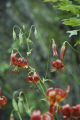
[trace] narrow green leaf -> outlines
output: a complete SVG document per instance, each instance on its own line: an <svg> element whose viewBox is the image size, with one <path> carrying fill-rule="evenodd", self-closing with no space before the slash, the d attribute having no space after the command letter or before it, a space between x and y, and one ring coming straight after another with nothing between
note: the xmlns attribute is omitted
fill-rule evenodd
<svg viewBox="0 0 80 120"><path fill-rule="evenodd" d="M23 102L24 101L22 96L19 96L18 105L19 110L20 114L23 114L24 113Z"/></svg>
<svg viewBox="0 0 80 120"><path fill-rule="evenodd" d="M39 100L44 101L46 102L48 100L45 98Z"/></svg>
<svg viewBox="0 0 80 120"><path fill-rule="evenodd" d="M73 45L75 46L80 45L80 40L79 40Z"/></svg>

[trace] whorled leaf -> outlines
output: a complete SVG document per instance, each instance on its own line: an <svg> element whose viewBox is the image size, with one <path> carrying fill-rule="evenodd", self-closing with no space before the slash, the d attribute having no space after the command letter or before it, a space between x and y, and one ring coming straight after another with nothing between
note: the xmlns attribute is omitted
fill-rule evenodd
<svg viewBox="0 0 80 120"><path fill-rule="evenodd" d="M72 37L73 35L77 35L77 32L80 30L71 30L73 31L68 31L66 32L70 34L69 37Z"/></svg>
<svg viewBox="0 0 80 120"><path fill-rule="evenodd" d="M72 18L66 19L65 19L63 23L63 24L75 27L76 26L80 26L80 19L75 17Z"/></svg>
<svg viewBox="0 0 80 120"><path fill-rule="evenodd" d="M63 4L59 6L59 9L64 11L68 11L69 13L69 11L76 15L79 14L80 14L80 6L72 4L69 4L65 5L67 4Z"/></svg>

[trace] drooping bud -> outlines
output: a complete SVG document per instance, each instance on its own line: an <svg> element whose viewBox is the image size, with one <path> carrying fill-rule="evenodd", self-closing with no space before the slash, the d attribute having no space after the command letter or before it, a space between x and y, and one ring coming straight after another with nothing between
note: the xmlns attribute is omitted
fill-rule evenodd
<svg viewBox="0 0 80 120"><path fill-rule="evenodd" d="M10 120L14 120L14 116L13 113L11 113L10 118Z"/></svg>
<svg viewBox="0 0 80 120"><path fill-rule="evenodd" d="M57 51L56 45L54 39L52 45L53 56L56 56L54 57L58 56Z"/></svg>
<svg viewBox="0 0 80 120"><path fill-rule="evenodd" d="M41 120L41 112L39 110L35 110L34 112L33 110L32 116L30 120Z"/></svg>
<svg viewBox="0 0 80 120"><path fill-rule="evenodd" d="M13 116L12 118L11 116L10 120L14 120Z"/></svg>
<svg viewBox="0 0 80 120"><path fill-rule="evenodd" d="M66 48L65 43L66 42L64 42L61 48L60 55L60 59L63 60L65 53Z"/></svg>

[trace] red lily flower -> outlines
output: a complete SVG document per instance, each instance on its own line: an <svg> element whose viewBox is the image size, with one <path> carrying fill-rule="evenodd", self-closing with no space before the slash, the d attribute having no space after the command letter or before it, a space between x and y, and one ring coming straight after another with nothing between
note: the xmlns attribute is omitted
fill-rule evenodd
<svg viewBox="0 0 80 120"><path fill-rule="evenodd" d="M0 96L0 106L4 106L7 102L7 98L4 96Z"/></svg>
<svg viewBox="0 0 80 120"><path fill-rule="evenodd" d="M76 120L80 118L80 104L76 105L77 106L72 106L72 107L68 104L67 104L62 107L62 111L63 119L66 120Z"/></svg>
<svg viewBox="0 0 80 120"><path fill-rule="evenodd" d="M37 72L29 72L27 76L27 80L30 82L39 82L39 76L35 73Z"/></svg>
<svg viewBox="0 0 80 120"><path fill-rule="evenodd" d="M70 86L68 86L66 91L65 92L61 89L57 88L53 89L54 88L49 88L46 93L46 96L48 100L50 103L50 104L61 103L66 97L70 89Z"/></svg>
<svg viewBox="0 0 80 120"><path fill-rule="evenodd" d="M52 61L51 64L54 68L62 70L64 69L64 64L61 60L57 59L56 61Z"/></svg>
<svg viewBox="0 0 80 120"><path fill-rule="evenodd" d="M60 55L60 59L63 60L65 53L66 48L65 43L66 42L64 42L61 48Z"/></svg>
<svg viewBox="0 0 80 120"><path fill-rule="evenodd" d="M17 52L13 53L11 53L10 63L11 67L13 65L23 68L28 68L29 66L29 65L26 59L20 57L16 57L16 55L19 53Z"/></svg>
<svg viewBox="0 0 80 120"><path fill-rule="evenodd" d="M50 113L55 115L55 113L56 111L59 115L62 111L62 108L58 105L50 104L49 109L49 111Z"/></svg>
<svg viewBox="0 0 80 120"><path fill-rule="evenodd" d="M7 102L7 98L5 96L1 96L1 88L0 90L0 106L4 106Z"/></svg>
<svg viewBox="0 0 80 120"><path fill-rule="evenodd" d="M48 112L48 113L43 114L43 118L42 116L43 120L54 120L54 119L51 113Z"/></svg>
<svg viewBox="0 0 80 120"><path fill-rule="evenodd" d="M32 114L32 116L30 120L41 120L41 112L39 110L35 110Z"/></svg>
<svg viewBox="0 0 80 120"><path fill-rule="evenodd" d="M54 39L53 41L52 48L53 54L56 58L57 55L58 57L56 45Z"/></svg>

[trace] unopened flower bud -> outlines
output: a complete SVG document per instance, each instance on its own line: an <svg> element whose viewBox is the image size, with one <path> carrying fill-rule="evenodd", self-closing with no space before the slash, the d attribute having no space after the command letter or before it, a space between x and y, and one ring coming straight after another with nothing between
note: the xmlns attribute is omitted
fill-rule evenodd
<svg viewBox="0 0 80 120"><path fill-rule="evenodd" d="M54 40L53 39L52 48L53 54L55 57L58 56L57 51L56 45Z"/></svg>
<svg viewBox="0 0 80 120"><path fill-rule="evenodd" d="M14 120L14 118L12 117L10 117L10 120Z"/></svg>
<svg viewBox="0 0 80 120"><path fill-rule="evenodd" d="M32 114L32 116L30 120L41 120L41 112L39 110L35 110Z"/></svg>
<svg viewBox="0 0 80 120"><path fill-rule="evenodd" d="M14 120L14 116L13 113L11 113L10 118L10 120Z"/></svg>
<svg viewBox="0 0 80 120"><path fill-rule="evenodd" d="M64 42L61 48L60 55L60 59L63 60L65 53L66 48L65 43L66 42Z"/></svg>

